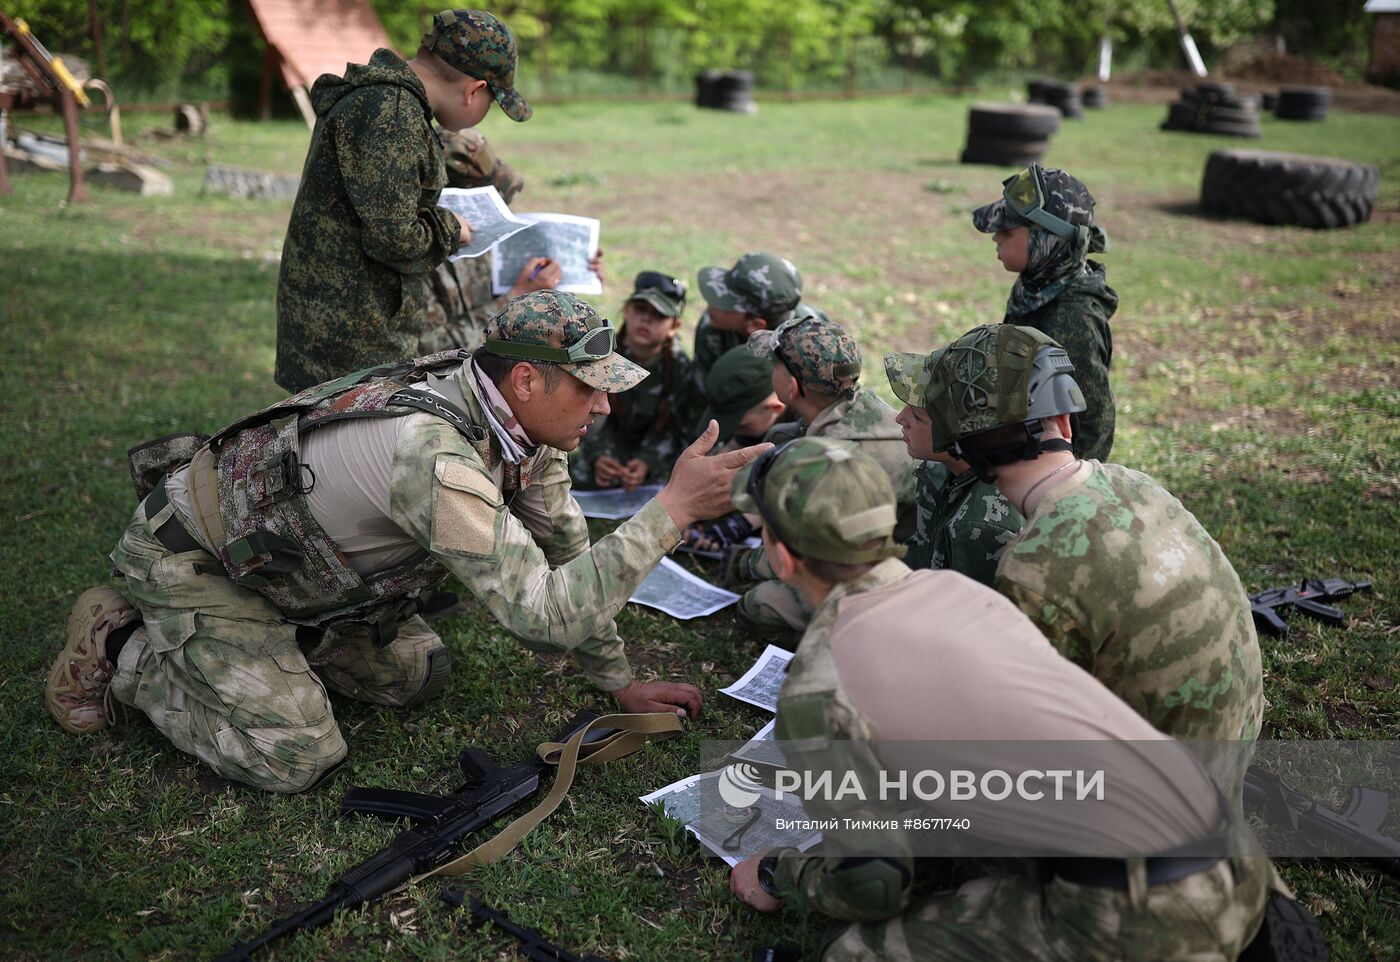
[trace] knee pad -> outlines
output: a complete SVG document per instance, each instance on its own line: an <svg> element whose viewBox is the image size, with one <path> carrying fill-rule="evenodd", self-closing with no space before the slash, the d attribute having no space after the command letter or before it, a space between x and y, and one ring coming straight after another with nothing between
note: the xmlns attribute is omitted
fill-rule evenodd
<svg viewBox="0 0 1400 962"><path fill-rule="evenodd" d="M441 692L446 685L450 675L452 662L450 650L446 646L442 646L428 654L424 680L421 689L404 703L404 708L420 704L429 700Z"/></svg>

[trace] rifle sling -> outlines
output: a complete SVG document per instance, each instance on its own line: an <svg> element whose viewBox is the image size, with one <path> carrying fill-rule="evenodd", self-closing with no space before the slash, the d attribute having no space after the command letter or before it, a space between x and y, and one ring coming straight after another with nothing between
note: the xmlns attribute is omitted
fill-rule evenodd
<svg viewBox="0 0 1400 962"><path fill-rule="evenodd" d="M547 742L538 746L537 753L542 762L559 767L548 796L538 805L514 820L492 838L457 858L410 879L406 884L412 885L435 875L463 875L480 865L490 864L512 851L527 834L555 810L570 789L577 767L593 767L636 752L652 739L672 737L683 730L678 716L668 712L608 715L597 718L575 733L565 743ZM616 729L608 737L583 745L584 740L593 728Z"/></svg>

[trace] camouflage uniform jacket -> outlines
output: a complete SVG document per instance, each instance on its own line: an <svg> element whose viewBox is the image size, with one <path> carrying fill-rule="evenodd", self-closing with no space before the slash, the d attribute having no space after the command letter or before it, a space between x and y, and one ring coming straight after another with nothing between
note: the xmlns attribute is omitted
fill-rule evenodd
<svg viewBox="0 0 1400 962"><path fill-rule="evenodd" d="M663 428L658 432L653 429L663 397L663 355L659 354L641 365L651 373L636 387L622 393L610 395L611 414L595 420L570 462L570 469L575 484L581 488L594 487L593 464L601 456L609 456L624 464L636 458L647 464L648 471L645 483L664 483L683 449L692 439L689 428L698 418L691 393L693 372L689 358L682 349L673 347L669 415ZM619 344L617 351L629 360L635 360L623 344Z"/></svg>
<svg viewBox="0 0 1400 962"><path fill-rule="evenodd" d="M1065 349L1074 365L1074 378L1084 394L1087 410L1073 415L1073 451L1079 458L1107 461L1112 448L1116 415L1115 402L1109 378L1112 355L1112 336L1109 322L1118 307L1118 295L1106 282L1106 269L1097 262L1089 261L1085 272L1074 277L1059 296L1027 314L1006 314L1004 322L1034 328L1055 339Z"/></svg>
<svg viewBox="0 0 1400 962"><path fill-rule="evenodd" d="M508 296L493 294L492 275L493 251L477 257L443 261L429 276L424 323L417 350L422 355L450 349L476 350L484 341L487 322L504 308ZM498 158L480 131L470 128L459 132L439 131L444 151L448 186L459 188L495 187L508 205L524 187L523 178L509 165Z"/></svg>
<svg viewBox="0 0 1400 962"><path fill-rule="evenodd" d="M446 180L442 151L430 125L431 113L422 83L402 59L389 50L376 50L368 65L351 65L343 78L323 74L310 91L317 118L284 244L277 293L278 336L275 381L293 392L360 369L415 357L423 322L425 281L428 273L459 245L460 227L454 215L436 204Z"/></svg>
<svg viewBox="0 0 1400 962"><path fill-rule="evenodd" d="M782 741L788 768L800 771L856 771L862 784L877 784L875 773L884 769L875 752L872 728L844 694L830 645L838 620L840 602L845 598L895 585L909 576L910 570L898 559L887 559L853 581L837 584L815 610L789 666L778 699L775 738ZM860 831L829 834L822 854L802 855L791 851L778 860L775 883L784 897L796 896L828 917L847 920L885 918L896 913L908 895L908 886L896 905L888 892L878 907L860 900L862 874L875 870L870 858L843 859L840 847L849 843L855 852L889 851L901 841L894 832L875 833L879 839L862 844ZM880 819L889 815L873 805L869 811L860 808L864 803L815 798L803 802L809 818ZM907 880L913 881L914 861L908 856L901 858Z"/></svg>
<svg viewBox="0 0 1400 962"><path fill-rule="evenodd" d="M1236 573L1219 546L1185 507L1148 476L1117 465L1088 462L1069 480L1050 490L1000 560L995 587L1012 600L1064 656L1088 671L1160 731L1179 739L1252 740L1259 734L1263 709L1261 656L1248 599Z"/></svg>
<svg viewBox="0 0 1400 962"><path fill-rule="evenodd" d="M904 562L912 569L950 569L994 588L996 568L1005 548L1021 530L1022 518L993 484L979 481L972 470L954 478L942 463L924 460L915 470L916 530L907 543L908 549Z"/></svg>
<svg viewBox="0 0 1400 962"><path fill-rule="evenodd" d="M917 464L908 455L900 427L895 421L897 412L867 388L858 388L853 398L839 402L825 409L801 432L804 436L832 438L851 441L877 462L889 477L896 496L898 520L895 532L895 540L904 541L914 532L916 514L914 470Z"/></svg>
<svg viewBox="0 0 1400 962"><path fill-rule="evenodd" d="M707 311L701 315L696 328L693 344L693 356L697 396L704 397L704 377L724 353L747 342L747 338L743 334L717 329L711 322ZM805 303L800 302L793 310L783 317L769 324L769 329L776 328L779 323L805 310L809 310L827 320L826 313Z"/></svg>

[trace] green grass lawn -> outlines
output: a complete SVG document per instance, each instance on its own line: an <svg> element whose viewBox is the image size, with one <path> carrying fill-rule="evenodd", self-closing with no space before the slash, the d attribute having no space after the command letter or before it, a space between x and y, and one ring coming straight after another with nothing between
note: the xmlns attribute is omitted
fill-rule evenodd
<svg viewBox="0 0 1400 962"><path fill-rule="evenodd" d="M73 739L50 721L41 702L43 679L76 593L108 576L107 555L134 505L124 450L168 431L213 428L280 396L272 381L276 268L289 206L199 196L206 161L296 173L309 136L299 123L247 124L216 117L205 140L144 143L173 160L174 197L148 200L95 188L91 204L66 208L67 178L57 174L13 176L14 195L0 200L0 315L5 418L0 423L4 641L0 646L0 740L9 773L0 786L0 956L14 960L206 958L323 892L326 883L391 837L389 825L334 817L341 792L352 783L444 791L456 785L455 754L473 743L508 761L521 758L579 707L609 707L566 663L528 654L480 614L439 623L457 662L450 687L431 705L407 713L337 701L352 756L338 779L303 797L265 795L219 780L129 713L112 733ZM1262 148L1341 156L1381 166L1381 202L1369 225L1324 233L1202 219L1194 208L1206 155L1233 140L1157 131L1166 108L1124 104L1064 125L1046 159L1088 182L1111 240L1108 277L1123 299L1115 324L1116 461L1152 473L1192 509L1224 547L1250 591L1316 575L1371 578L1376 589L1346 601L1346 630L1296 620L1288 641L1264 640L1268 738L1400 738L1400 551L1400 118L1334 113L1321 125L1263 120ZM999 321L1010 281L967 212L997 195L1003 170L957 164L969 99L924 96L848 102L763 103L756 117L697 111L679 103L546 106L525 126L493 114L484 130L528 181L519 208L601 216L610 283L598 306L614 312L634 271L652 267L686 276L755 248L782 251L803 269L808 298L852 329L866 350L868 382L888 398L878 356L885 349L929 349L978 323ZM725 868L643 808L636 797L694 771L702 738L748 738L768 717L718 694L763 649L727 614L685 624L629 607L618 622L642 675L692 681L707 693L706 713L684 738L579 777L569 801L511 857L468 878L467 886L570 947L619 959L747 959L753 944L789 942L816 956L819 919L757 917L730 897ZM435 880L283 945L277 959L509 959L440 902ZM1357 862L1288 862L1284 875L1320 918L1340 962L1400 959L1400 887Z"/></svg>

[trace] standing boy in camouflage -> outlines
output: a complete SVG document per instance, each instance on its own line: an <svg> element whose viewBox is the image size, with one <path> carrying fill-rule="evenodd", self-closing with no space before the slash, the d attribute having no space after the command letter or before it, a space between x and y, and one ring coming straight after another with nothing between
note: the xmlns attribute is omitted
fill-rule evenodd
<svg viewBox="0 0 1400 962"><path fill-rule="evenodd" d="M514 88L517 48L506 26L484 11L445 11L437 14L414 59L407 62L388 49L376 50L368 65L351 65L343 78L323 74L310 91L317 119L284 244L277 293L278 336L275 381L291 392L376 364L416 357L425 311L424 291L427 274L469 238L470 228L437 203L446 179L442 150L430 124L434 116L444 129L456 131L480 123L494 99L514 121L527 121L532 109Z"/></svg>
<svg viewBox="0 0 1400 962"><path fill-rule="evenodd" d="M449 352L367 371L312 388L225 428L143 499L111 557L133 605L110 587L84 591L70 617L68 643L50 670L45 702L59 724L74 734L102 730L110 721L110 699L141 709L175 745L228 778L273 791L296 792L312 787L348 754L325 689L375 703L402 707L428 699L446 685L451 653L417 613L417 599L451 572L527 648L574 653L585 675L628 711L699 710L700 693L691 685L635 681L613 619L636 587L693 521L729 511L728 480L758 449L704 457L717 436L713 425L681 457L668 485L641 511L591 548L582 511L571 497L566 455L609 408L607 395L634 385L646 373L615 353L611 324L573 296L548 291L517 298L492 323L483 352Z"/></svg>
<svg viewBox="0 0 1400 962"><path fill-rule="evenodd" d="M941 349L930 354L885 354L885 369L894 394L906 404L897 417L909 456L920 462L915 470L915 531L906 543L908 550L904 560L910 568L952 569L992 588L997 566L1004 550L1020 530L1024 520L992 483L981 481L966 463L932 448L931 419L924 392L928 377L927 372L942 353Z"/></svg>
<svg viewBox="0 0 1400 962"><path fill-rule="evenodd" d="M935 447L968 462L982 478L991 480L1027 521L1001 558L995 585L1025 613L1064 656L1089 671L1160 731L1182 739L1213 740L1232 749L1219 766L1222 788L1239 796L1249 748L1260 731L1264 707L1261 656L1247 595L1223 551L1188 510L1149 476L1117 465L1081 460L1072 452L1070 415L1087 409L1065 350L1037 329L1004 325L978 327L954 341L929 370L924 392Z"/></svg>
<svg viewBox="0 0 1400 962"><path fill-rule="evenodd" d="M859 346L841 325L801 308L774 330L754 332L748 340L748 349L757 357L770 361L774 394L798 415L798 420L775 425L763 439L777 444L796 437L825 437L849 442L876 461L884 470L895 492L898 516L896 538L907 539L915 529L913 462L906 450L894 412L883 400L859 384L862 362ZM732 582L759 581L743 595L738 609L741 616L759 627L801 630L812 613L802 596L776 578L762 549L734 549L725 577Z"/></svg>
<svg viewBox="0 0 1400 962"><path fill-rule="evenodd" d="M775 254L760 252L743 255L732 268L708 267L698 272L699 288L708 306L696 328L693 354L699 389L703 390L706 376L719 358L733 348L744 345L754 332L773 329L793 315L801 305L802 277L793 263ZM809 307L810 312L823 316L820 311Z"/></svg>
<svg viewBox="0 0 1400 962"><path fill-rule="evenodd" d="M1110 321L1118 305L1118 294L1106 284L1106 268L1086 255L1107 249L1106 233L1094 223L1094 200L1083 183L1065 171L1033 165L1005 182L1002 199L974 210L971 217L977 230L994 235L998 259L1006 270L1019 275L1007 303L1004 323L1033 327L1055 340L1067 351L1088 407L1075 418L1073 448L1077 457L1107 461L1112 449L1116 406L1108 375L1113 357Z"/></svg>
<svg viewBox="0 0 1400 962"><path fill-rule="evenodd" d="M731 891L756 910L774 912L793 902L846 924L828 933L823 962L1042 962L1232 962L1260 926L1273 877L1267 858L1224 856L1257 847L1246 830L1233 827L1214 787L1197 762L1081 669L1059 656L1024 615L997 593L950 571L911 571L898 560L893 492L883 471L865 455L828 439L804 438L768 452L735 476L732 494L736 507L764 518L764 543L776 572L816 608L779 693L775 731L792 772L835 774L843 792L803 796L806 818L878 825L890 812L844 789L843 777L853 773L873 793L876 773L910 774L910 745L929 746L916 757L998 768L986 755L1030 751L1036 762L1081 741L1101 765L1110 743L1129 743L1108 780L1114 785L1088 819L1069 808L1018 797L998 802L995 818L974 817L968 834L1005 851L1058 853L1036 860L1034 873L974 879L955 890L909 900L925 860L915 861L912 838L893 829L859 827L827 832L819 854L781 848L755 854L732 869ZM1189 845L1200 847L1193 857L1163 856ZM948 815L926 801L914 814Z"/></svg>

